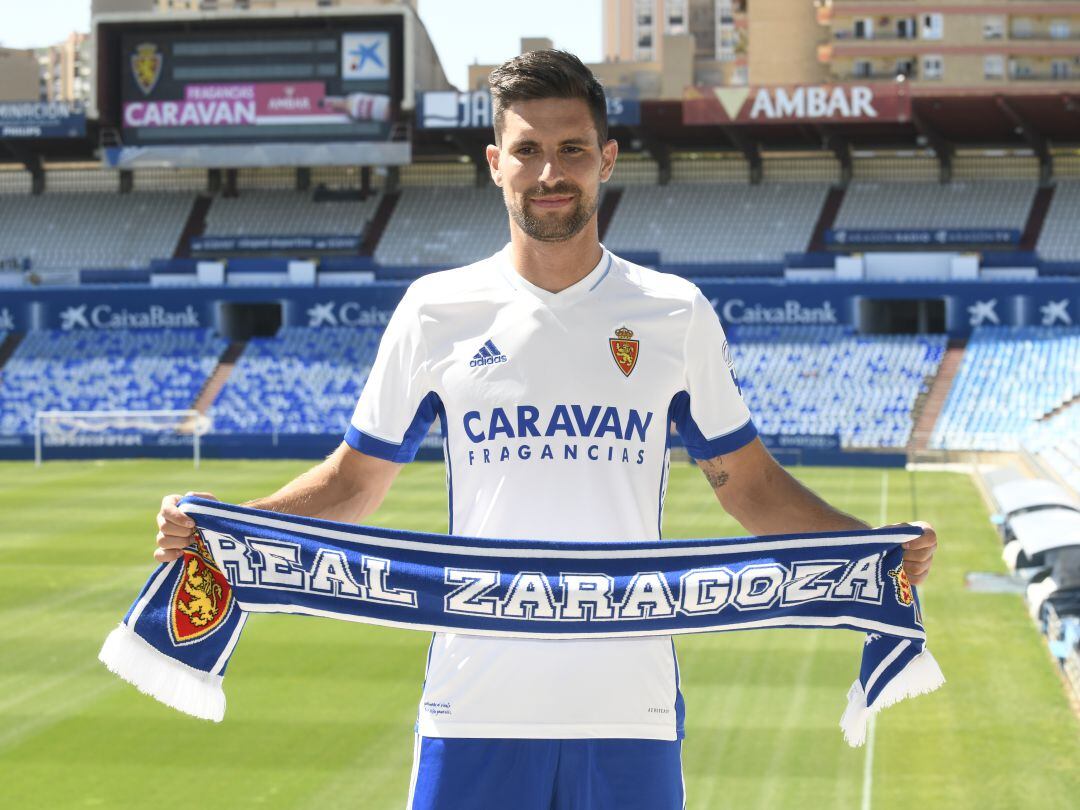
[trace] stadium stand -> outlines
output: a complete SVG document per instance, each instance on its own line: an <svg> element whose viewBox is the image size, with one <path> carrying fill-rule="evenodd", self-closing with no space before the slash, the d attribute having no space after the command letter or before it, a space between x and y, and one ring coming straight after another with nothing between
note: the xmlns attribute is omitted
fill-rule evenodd
<svg viewBox="0 0 1080 810"><path fill-rule="evenodd" d="M327 328L283 327L274 338L255 338L251 340L210 412L216 431L223 433L335 433L344 434L360 391L370 370L382 332L380 328Z"/></svg>
<svg viewBox="0 0 1080 810"><path fill-rule="evenodd" d="M499 188L452 187L411 187L403 189L395 210L374 254L378 264L386 266L435 266L444 267L468 264L488 256L502 248L508 240L506 211Z"/></svg>
<svg viewBox="0 0 1080 810"><path fill-rule="evenodd" d="M1080 403L1074 403L1048 419L1040 421L1030 426L1025 433L1024 446L1036 459L1059 476L1063 481L1075 491L1080 493Z"/></svg>
<svg viewBox="0 0 1080 810"><path fill-rule="evenodd" d="M930 440L931 448L958 450L1017 451L1025 432L1038 431L1033 425L1080 394L1080 327L998 327L977 327L969 341L962 364Z"/></svg>
<svg viewBox="0 0 1080 810"><path fill-rule="evenodd" d="M1080 201L1080 180L1058 182L1054 191L1054 197L1044 223L1037 245L1037 250L1044 259L1057 261L1076 260L1080 257Z"/></svg>
<svg viewBox="0 0 1080 810"><path fill-rule="evenodd" d="M904 448L912 431L912 409L919 394L927 390L927 382L936 373L946 349L946 335L870 336L852 334L850 328L833 326L789 327L761 326L738 326L730 330L736 366L742 381L742 391L759 431L766 434L838 434L843 447Z"/></svg>
<svg viewBox="0 0 1080 810"><path fill-rule="evenodd" d="M205 233L211 235L349 235L360 234L378 206L379 198L376 194L365 200L327 200L317 201L311 192L260 190L246 190L236 197L217 196L210 207L207 216Z"/></svg>
<svg viewBox="0 0 1080 810"><path fill-rule="evenodd" d="M604 239L605 245L618 254L658 250L664 263L748 262L780 261L788 252L802 252L807 249L817 217L828 191L827 183L791 183L758 185L689 183L682 185L656 186L635 186L626 188Z"/></svg>
<svg viewBox="0 0 1080 810"><path fill-rule="evenodd" d="M33 269L104 267L143 267L152 259L172 256L194 200L194 194L170 192L137 192L126 194L107 192L83 192L34 195L0 195L0 255L26 256L30 258Z"/></svg>
<svg viewBox="0 0 1080 810"><path fill-rule="evenodd" d="M0 434L28 434L34 431L35 412L42 410L108 411L113 410L188 409L228 343L208 329L178 328L164 330L36 330L28 333L0 373L0 401L4 405L0 418Z"/></svg>
<svg viewBox="0 0 1080 810"><path fill-rule="evenodd" d="M991 227L1023 229L1036 189L1036 181L1014 180L981 180L976 182L956 181L946 184L931 182L879 182L855 181L850 184L833 227L846 229L899 228L968 228Z"/></svg>

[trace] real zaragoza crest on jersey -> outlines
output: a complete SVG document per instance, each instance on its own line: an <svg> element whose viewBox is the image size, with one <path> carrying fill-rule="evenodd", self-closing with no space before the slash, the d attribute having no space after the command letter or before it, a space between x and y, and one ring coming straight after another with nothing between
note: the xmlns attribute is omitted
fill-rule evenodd
<svg viewBox="0 0 1080 810"><path fill-rule="evenodd" d="M233 604L231 587L225 577L216 566L202 539L197 537L194 550L188 548L179 562L183 567L183 573L177 580L170 603L170 617L169 626L171 639L176 646L189 643L209 635L222 625Z"/></svg>
<svg viewBox="0 0 1080 810"><path fill-rule="evenodd" d="M615 338L609 338L609 344L612 355L618 367L623 374L628 377L635 368L639 353L639 340L633 338L633 332L624 325L615 330Z"/></svg>

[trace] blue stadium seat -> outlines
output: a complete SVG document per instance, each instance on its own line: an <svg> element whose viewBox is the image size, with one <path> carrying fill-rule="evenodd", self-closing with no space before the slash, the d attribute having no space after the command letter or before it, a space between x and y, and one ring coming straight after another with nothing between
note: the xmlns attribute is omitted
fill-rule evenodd
<svg viewBox="0 0 1080 810"><path fill-rule="evenodd" d="M930 447L938 449L999 451L1017 451L1027 434L1034 441L1040 432L1052 433L1050 426L1039 424L1051 413L1080 394L1080 327L977 327L969 340L963 361L930 440ZM1057 424L1059 431L1070 423L1076 436L1076 414Z"/></svg>
<svg viewBox="0 0 1080 810"><path fill-rule="evenodd" d="M283 327L274 338L255 338L250 342L210 412L216 433L308 434L345 433L358 396L373 363L382 332L382 328L329 328Z"/></svg>
<svg viewBox="0 0 1080 810"><path fill-rule="evenodd" d="M838 434L843 447L901 448L908 443L913 425L911 413L916 399L936 373L946 349L946 335L876 336L855 335L848 326L734 326L729 329L736 366L744 397L761 434Z"/></svg>
<svg viewBox="0 0 1080 810"><path fill-rule="evenodd" d="M164 330L39 330L29 332L4 367L0 380L0 434L32 434L36 412L40 410L68 410L87 411L189 409L228 343L207 329L180 328Z"/></svg>

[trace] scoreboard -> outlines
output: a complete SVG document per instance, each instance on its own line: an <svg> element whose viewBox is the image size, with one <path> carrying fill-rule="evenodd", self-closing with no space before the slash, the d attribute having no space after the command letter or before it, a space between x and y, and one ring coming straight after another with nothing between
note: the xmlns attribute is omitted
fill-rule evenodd
<svg viewBox="0 0 1080 810"><path fill-rule="evenodd" d="M109 164L121 166L145 164L187 166L378 164L408 162L408 142L394 139L402 116L405 16L401 14L337 14L333 16L159 18L97 19L98 109L101 126L116 134L115 144L105 144Z"/></svg>

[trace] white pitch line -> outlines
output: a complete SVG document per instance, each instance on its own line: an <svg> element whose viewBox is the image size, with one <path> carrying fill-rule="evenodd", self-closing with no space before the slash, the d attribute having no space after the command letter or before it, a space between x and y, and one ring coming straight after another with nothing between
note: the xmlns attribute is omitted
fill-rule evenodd
<svg viewBox="0 0 1080 810"><path fill-rule="evenodd" d="M870 810L871 805L873 782L873 766L876 720L876 715L871 715L868 724L866 750L863 773L863 784L861 810Z"/></svg>
<svg viewBox="0 0 1080 810"><path fill-rule="evenodd" d="M873 767L876 721L876 715L871 715L868 723L866 747L866 753L864 761L861 810L870 810L872 801L873 779ZM878 526L884 526L887 521L888 477L887 471L883 471L882 478L879 519Z"/></svg>

